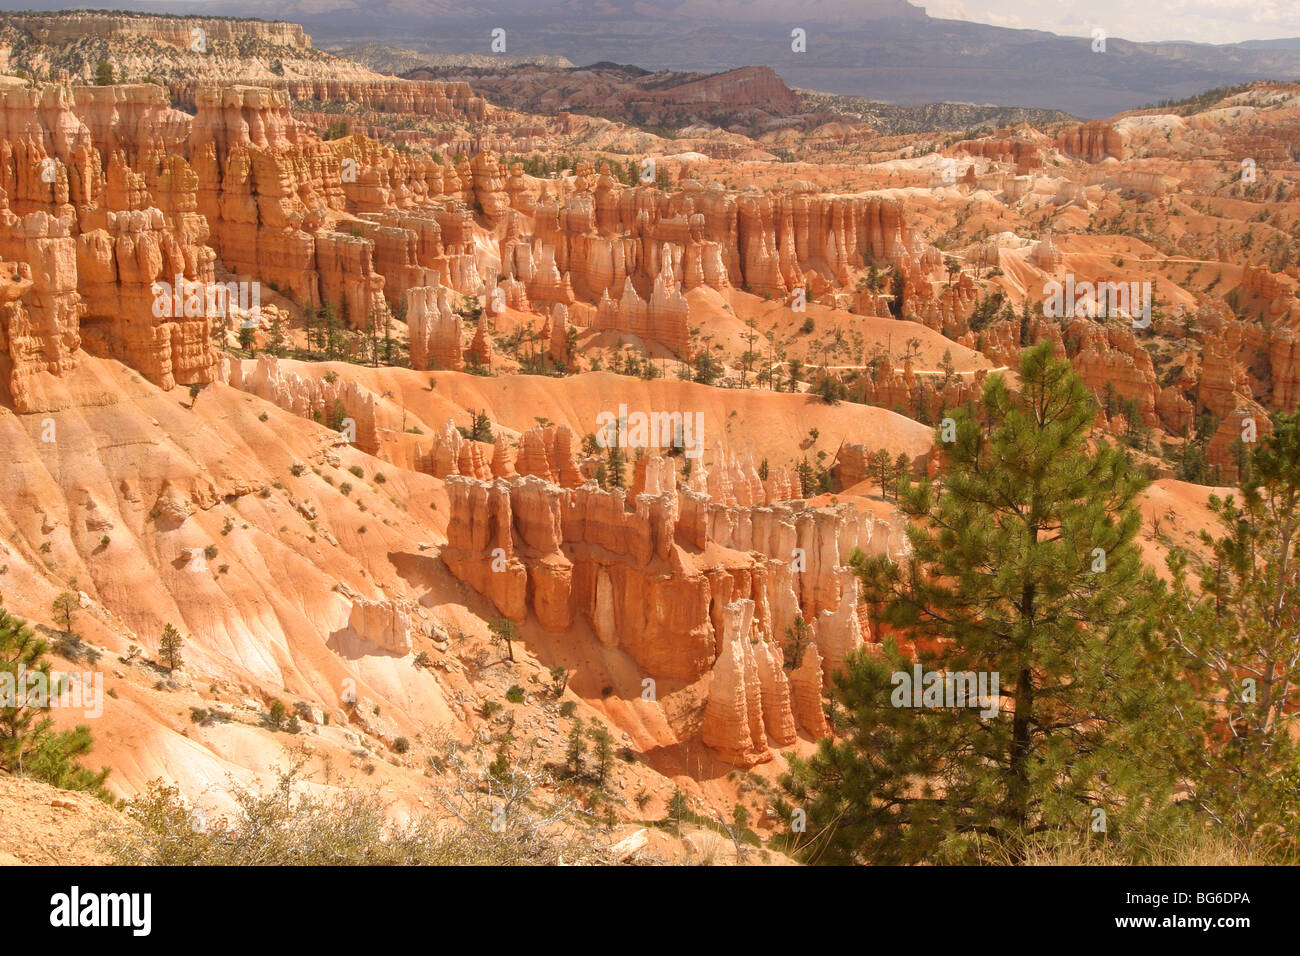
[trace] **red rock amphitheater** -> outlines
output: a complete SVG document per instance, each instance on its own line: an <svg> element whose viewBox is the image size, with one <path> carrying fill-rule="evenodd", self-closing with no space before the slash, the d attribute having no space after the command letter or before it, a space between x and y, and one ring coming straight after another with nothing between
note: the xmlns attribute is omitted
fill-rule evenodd
<svg viewBox="0 0 1300 956"><path fill-rule="evenodd" d="M1061 129L1003 128L927 154L877 136L869 163L847 137L783 161L715 159L690 137L639 136L613 121L512 113L461 83L398 80L355 67L356 74L95 84L0 77L0 590L10 611L47 625L57 593L78 596L78 626L113 694L94 738L113 793L127 798L162 776L195 801L228 808L219 780L264 781L295 739L257 723L273 700L299 707L305 739L346 778L371 780L407 810L419 807L437 739L485 740L504 718L485 705L521 688L510 726L559 762L568 723L557 703L610 728L628 757L614 768L625 820L661 811L678 788L700 813L726 819L739 802L769 831L769 791L738 786L736 767L768 781L831 732L823 706L831 677L851 651L883 639L848 564L851 554L905 556L905 521L875 475L876 451L920 475L937 466L933 426L1032 343L1049 339L1100 399L1099 426L1126 439L1191 529L1206 523L1203 488L1236 479L1243 428L1300 400L1295 146L1300 88L1282 85L1233 127L1147 110ZM1044 317L1045 284L1069 274L1079 281L1150 282L1155 306L1150 330L1116 318ZM696 460L653 441L615 457L595 442L598 416L620 408L701 416L705 454ZM256 283L261 307L158 315L159 288ZM165 624L186 635L185 665L168 688L138 661L156 657ZM1267 189L1224 183L1217 156L1237 153L1236 136L1268 169ZM6 18L51 45L86 25ZM496 667L489 623L513 623L516 661ZM303 31L267 24L265 42L310 50ZM355 103L353 132L324 138L337 103ZM97 29L139 33L138 20L98 14ZM726 134L747 157L768 156L763 139ZM1194 446L1211 469L1192 478L1178 469ZM213 727L191 723L190 706L229 716ZM845 401L818 397L825 380L843 385ZM553 701L544 687L558 667L568 676ZM648 157L665 176L628 177ZM152 41L181 44L159 20ZM534 159L564 155L570 165L540 168ZM392 116L431 124L390 129Z"/></svg>

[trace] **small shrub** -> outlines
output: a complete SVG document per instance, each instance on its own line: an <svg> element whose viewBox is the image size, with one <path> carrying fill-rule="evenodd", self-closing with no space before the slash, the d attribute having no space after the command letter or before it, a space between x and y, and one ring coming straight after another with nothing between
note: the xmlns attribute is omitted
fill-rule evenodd
<svg viewBox="0 0 1300 956"><path fill-rule="evenodd" d="M524 702L525 692L523 688L518 685L513 685L506 691L506 698L509 702L518 704Z"/></svg>
<svg viewBox="0 0 1300 956"><path fill-rule="evenodd" d="M559 710L561 717L570 718L576 713L577 705L575 701L569 700L562 703Z"/></svg>
<svg viewBox="0 0 1300 956"><path fill-rule="evenodd" d="M364 470L358 465L353 465L348 468L348 471L358 478L364 478Z"/></svg>
<svg viewBox="0 0 1300 956"><path fill-rule="evenodd" d="M406 754L410 749L410 744L407 738L403 737L397 737L393 742L393 750L399 754Z"/></svg>

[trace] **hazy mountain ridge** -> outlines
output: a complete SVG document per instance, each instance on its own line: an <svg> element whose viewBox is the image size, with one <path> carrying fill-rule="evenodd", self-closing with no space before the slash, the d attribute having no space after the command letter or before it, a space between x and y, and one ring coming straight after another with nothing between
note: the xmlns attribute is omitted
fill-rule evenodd
<svg viewBox="0 0 1300 956"><path fill-rule="evenodd" d="M1092 52L1092 39L935 18L902 0L879 0L866 5L831 3L790 10L776 3L744 4L722 0L694 0L663 9L629 1L527 4L517 0L489 0L471 7L434 0L342 0L326 12L306 0L273 4L260 0L217 0L213 3L171 4L171 11L286 19L302 23L319 45L397 42L421 54L492 55L491 36L496 27L506 30L506 56L531 61L543 56L563 57L578 65L603 61L634 63L649 69L716 72L757 64L773 67L788 85L903 104L954 101L1056 109L1096 118L1145 104L1248 81L1300 79L1300 40L1283 40L1221 45L1176 42L1136 43L1111 36L1105 53ZM791 30L799 26L807 32L807 53L792 52ZM124 7L156 12L156 4L127 0ZM50 10L58 4L35 3Z"/></svg>

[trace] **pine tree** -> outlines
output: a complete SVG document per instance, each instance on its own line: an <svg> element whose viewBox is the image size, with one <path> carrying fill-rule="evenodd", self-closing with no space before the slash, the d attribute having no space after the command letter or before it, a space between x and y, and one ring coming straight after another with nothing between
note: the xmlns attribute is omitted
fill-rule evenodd
<svg viewBox="0 0 1300 956"><path fill-rule="evenodd" d="M48 712L60 690L45 655L49 647L24 621L0 609L0 771L31 776L64 789L90 791L102 797L107 797L102 785L108 774L107 768L95 773L83 767L76 760L92 749L93 743L88 727L79 725L70 731L54 731Z"/></svg>
<svg viewBox="0 0 1300 956"><path fill-rule="evenodd" d="M807 623L801 615L796 615L792 624L786 628L783 650L785 657L785 666L787 670L793 670L800 665L805 650L812 641L811 629Z"/></svg>
<svg viewBox="0 0 1300 956"><path fill-rule="evenodd" d="M383 360L385 365L391 366L395 364L394 360L396 343L392 333L392 316L385 318L383 325Z"/></svg>
<svg viewBox="0 0 1300 956"><path fill-rule="evenodd" d="M267 352L278 358L283 356L286 350L287 338L285 327L278 310L272 316L266 348Z"/></svg>
<svg viewBox="0 0 1300 956"><path fill-rule="evenodd" d="M613 761L614 752L612 735L606 726L602 724L596 724L589 730L589 736L593 744L596 779L599 785L604 786Z"/></svg>
<svg viewBox="0 0 1300 956"><path fill-rule="evenodd" d="M504 644L508 659L512 664L515 660L513 656L513 641L516 635L516 628L513 622L506 618L498 618L489 623L490 638L493 644Z"/></svg>
<svg viewBox="0 0 1300 956"><path fill-rule="evenodd" d="M1295 734L1300 696L1300 484L1300 414L1278 414L1273 431L1252 454L1251 476L1242 481L1238 493L1223 499L1211 495L1209 506L1221 525L1220 535L1201 532L1201 551L1209 558L1198 567L1199 588L1189 582L1193 558L1177 548L1167 558L1171 577L1157 641L1151 646L1150 663L1156 676L1177 696L1179 723L1161 751L1188 786L1188 800L1216 823L1245 838L1258 834L1293 848L1300 839L1300 753Z"/></svg>
<svg viewBox="0 0 1300 956"><path fill-rule="evenodd" d="M182 649L184 642L178 630L169 623L165 627L159 642L159 656L170 673L183 665Z"/></svg>
<svg viewBox="0 0 1300 956"><path fill-rule="evenodd" d="M480 410L474 417L470 434L472 440L484 443L494 444L495 442L490 419L486 414L485 410Z"/></svg>
<svg viewBox="0 0 1300 956"><path fill-rule="evenodd" d="M796 475L799 482L801 498L813 497L817 492L818 481L815 470L809 461L805 458L800 460L796 467Z"/></svg>
<svg viewBox="0 0 1300 956"><path fill-rule="evenodd" d="M875 475L881 490L882 497L888 500L891 484L891 461L888 450L882 448L876 451L870 459Z"/></svg>
<svg viewBox="0 0 1300 956"><path fill-rule="evenodd" d="M575 717L573 726L566 746L565 761L566 770L571 776L580 777L585 771L586 742L584 736L584 729L581 719Z"/></svg>
<svg viewBox="0 0 1300 956"><path fill-rule="evenodd" d="M911 471L911 461L905 453L899 453L893 464L895 497L901 500L901 487L906 481Z"/></svg>
<svg viewBox="0 0 1300 956"><path fill-rule="evenodd" d="M611 446L608 451L607 479L611 488L624 488L626 484L625 470L627 458L625 452L617 446Z"/></svg>
<svg viewBox="0 0 1300 956"><path fill-rule="evenodd" d="M346 348L346 340L335 310L332 304L326 304L322 312L322 325L320 336L327 360L334 360L342 356Z"/></svg>
<svg viewBox="0 0 1300 956"><path fill-rule="evenodd" d="M70 592L64 591L57 595L53 601L51 607L52 612L62 619L65 636L70 636L74 617L80 606L77 597Z"/></svg>
<svg viewBox="0 0 1300 956"><path fill-rule="evenodd" d="M902 566L885 557L852 556L868 603L878 605L892 632L915 642L915 657L903 655L891 636L879 657L855 651L834 678L833 701L840 711L840 743L824 739L808 761L795 759L781 784L807 815L806 856L821 862L898 863L983 860L987 851L1018 861L1026 839L1086 833L1108 819L1111 829L1165 805L1167 789L1158 775L1144 773L1140 742L1160 715L1161 692L1140 671L1139 644L1154 626L1154 576L1143 567L1135 539L1141 519L1134 501L1145 483L1121 452L1090 435L1095 405L1067 362L1054 359L1047 343L1021 355L1019 395L1013 396L1002 375L990 375L982 394L988 429L965 408L955 412L957 440L949 445L940 484L903 482L901 508L915 521L907 528L912 551ZM917 664L923 672L986 674L988 698L958 706L919 706L901 693Z"/></svg>
<svg viewBox="0 0 1300 956"><path fill-rule="evenodd" d="M950 349L945 349L940 365L940 369L943 374L940 386L940 391L946 390L949 386L956 376L956 371L952 356Z"/></svg>
<svg viewBox="0 0 1300 956"><path fill-rule="evenodd" d="M302 315L306 342L308 350L319 347L318 336L317 312L311 303L307 302L303 306Z"/></svg>

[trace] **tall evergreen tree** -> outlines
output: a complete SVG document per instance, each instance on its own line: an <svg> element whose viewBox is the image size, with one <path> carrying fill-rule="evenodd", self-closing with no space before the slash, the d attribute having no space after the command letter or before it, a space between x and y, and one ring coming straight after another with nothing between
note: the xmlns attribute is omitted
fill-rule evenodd
<svg viewBox="0 0 1300 956"><path fill-rule="evenodd" d="M269 331L266 351L278 358L286 354L287 334L284 323L280 317L279 311L273 314Z"/></svg>
<svg viewBox="0 0 1300 956"><path fill-rule="evenodd" d="M880 605L893 633L915 642L915 657L903 654L892 637L885 639L883 659L855 651L833 681L840 742L823 740L810 760L794 760L782 784L808 818L803 853L818 862L898 863L984 860L990 852L1016 861L1029 837L1113 829L1149 805L1163 806L1164 792L1156 781L1144 781L1134 741L1141 739L1144 715L1158 693L1139 671L1139 642L1154 624L1151 573L1143 568L1135 539L1141 520L1134 502L1144 483L1121 451L1090 437L1095 405L1067 362L1054 359L1049 343L1023 353L1016 396L1001 375L990 376L983 393L984 423L965 409L955 411L956 441L948 445L940 481L903 482L900 507L914 520L907 530L913 551L901 566L886 558L853 557L868 602ZM916 663L925 672L988 674L988 699L954 707L953 694L918 708L903 691Z"/></svg>
<svg viewBox="0 0 1300 956"><path fill-rule="evenodd" d="M321 315L322 325L320 336L327 360L334 360L340 358L346 350L346 336L341 326L335 309L332 304L326 303Z"/></svg>
<svg viewBox="0 0 1300 956"><path fill-rule="evenodd" d="M870 461L877 481L880 487L882 498L888 500L891 488L891 460L887 449L881 448L872 455Z"/></svg>
<svg viewBox="0 0 1300 956"><path fill-rule="evenodd" d="M566 746L565 757L565 766L567 771L571 776L578 777L584 774L586 765L586 742L584 734L584 727L581 718L575 718Z"/></svg>
<svg viewBox="0 0 1300 956"><path fill-rule="evenodd" d="M803 458L796 464L795 473L800 485L800 493L803 498L814 497L817 493L817 477L814 468L807 459Z"/></svg>
<svg viewBox="0 0 1300 956"><path fill-rule="evenodd" d="M625 473L627 460L626 454L620 447L612 446L608 449L607 458L607 476L611 488L626 488L626 477Z"/></svg>
<svg viewBox="0 0 1300 956"><path fill-rule="evenodd" d="M318 313L310 301L303 304L302 315L306 341L308 350L320 347L319 340Z"/></svg>
<svg viewBox="0 0 1300 956"><path fill-rule="evenodd" d="M589 729L588 734L593 744L593 754L595 762L594 769L598 785L604 786L614 759L614 739L607 727L603 724L595 724Z"/></svg>
<svg viewBox="0 0 1300 956"><path fill-rule="evenodd" d="M1300 750L1295 742L1300 702L1300 413L1276 415L1274 430L1251 455L1252 468L1237 493L1225 499L1211 496L1209 504L1220 525L1219 535L1201 532L1202 560L1175 549L1168 558L1171 580L1158 637L1151 649L1152 673L1177 696L1178 723L1162 751L1188 789L1188 801L1214 822L1242 839L1265 839L1293 850L1300 839ZM1200 587L1189 580L1195 566Z"/></svg>

